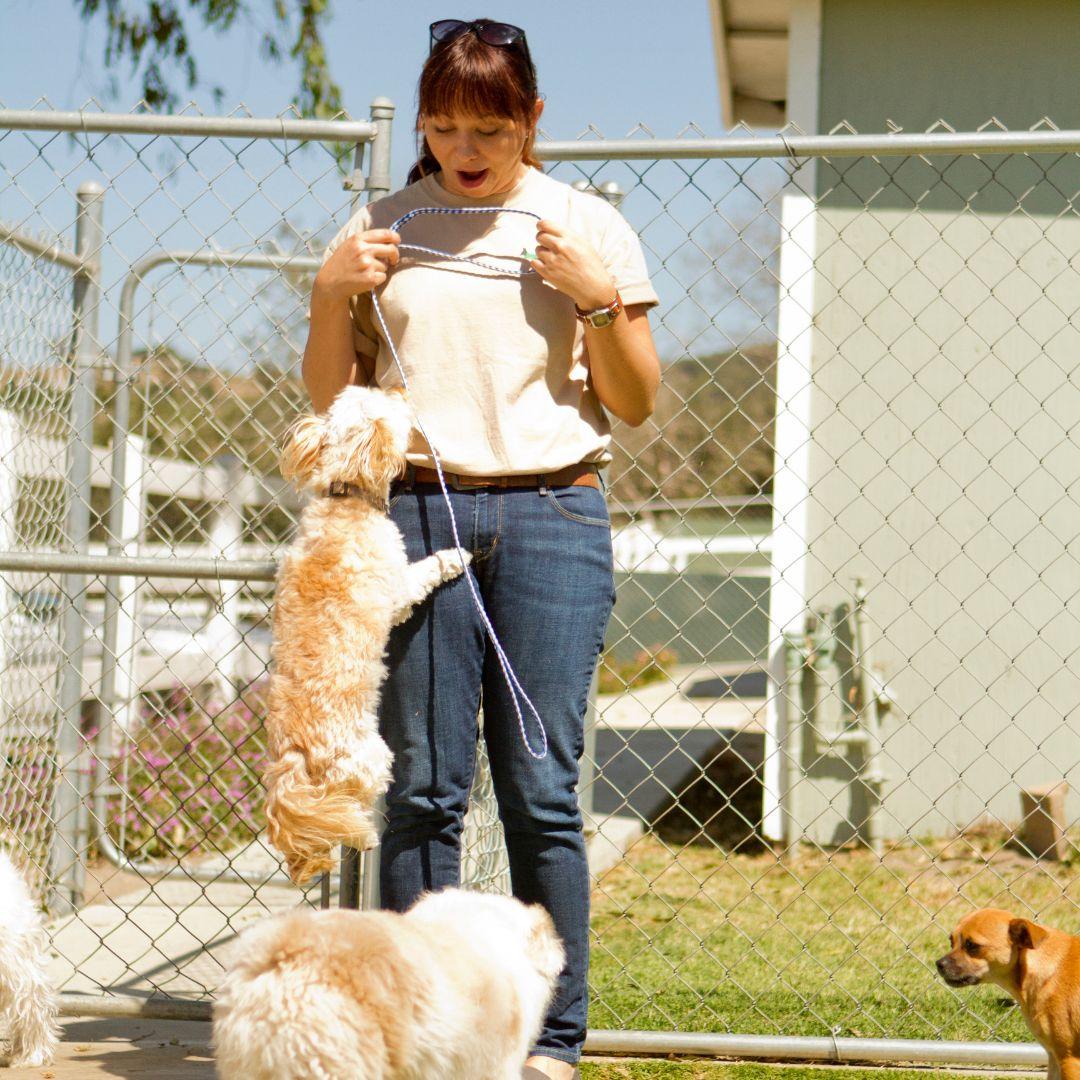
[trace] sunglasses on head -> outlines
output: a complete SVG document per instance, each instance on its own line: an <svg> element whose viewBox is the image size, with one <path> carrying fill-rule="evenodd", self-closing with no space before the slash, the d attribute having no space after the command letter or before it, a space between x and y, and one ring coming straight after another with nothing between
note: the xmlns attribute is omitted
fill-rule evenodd
<svg viewBox="0 0 1080 1080"><path fill-rule="evenodd" d="M481 41L494 46L506 46L519 45L527 51L524 31L520 28L506 23L483 20L464 21L455 19L445 19L434 22L430 25L430 50L432 51L439 45L447 44L468 32L473 32Z"/></svg>

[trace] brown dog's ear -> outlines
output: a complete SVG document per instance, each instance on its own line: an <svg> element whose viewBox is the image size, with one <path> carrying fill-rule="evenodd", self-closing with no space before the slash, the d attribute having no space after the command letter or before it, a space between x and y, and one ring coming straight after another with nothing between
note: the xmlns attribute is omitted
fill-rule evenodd
<svg viewBox="0 0 1080 1080"><path fill-rule="evenodd" d="M1044 928L1025 919L1017 918L1009 922L1008 934L1010 942L1022 949L1036 949L1045 938L1047 933Z"/></svg>
<svg viewBox="0 0 1080 1080"><path fill-rule="evenodd" d="M326 429L325 417L308 415L298 420L287 433L280 461L280 469L283 479L290 480L295 478L304 483L310 479L317 465Z"/></svg>
<svg viewBox="0 0 1080 1080"><path fill-rule="evenodd" d="M373 422L368 430L360 432L351 448L347 461L346 478L354 482L363 484L378 494L384 494L391 484L401 473L403 463L401 455L395 450L392 429L386 421L379 419Z"/></svg>

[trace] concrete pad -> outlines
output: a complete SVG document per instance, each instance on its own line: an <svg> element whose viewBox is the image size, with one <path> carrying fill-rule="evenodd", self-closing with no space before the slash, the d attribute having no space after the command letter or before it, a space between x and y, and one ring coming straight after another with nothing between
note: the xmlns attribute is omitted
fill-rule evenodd
<svg viewBox="0 0 1080 1080"><path fill-rule="evenodd" d="M54 985L66 992L95 994L107 987L113 992L141 995L156 993L185 997L204 997L217 986L224 972L221 952L243 928L273 914L305 904L304 892L292 886L269 884L258 887L238 882L202 883L180 878L165 878L130 888L126 880L116 891L100 883L95 902L50 923L51 947L49 973Z"/></svg>
<svg viewBox="0 0 1080 1080"><path fill-rule="evenodd" d="M729 695L717 697L691 697L683 692L702 680L725 674L735 677L739 672L725 672L721 666L678 666L671 672L671 679L652 683L617 694L599 694L596 699L597 727L637 730L647 728L670 730L763 731L765 699L760 698L741 698Z"/></svg>
<svg viewBox="0 0 1080 1080"><path fill-rule="evenodd" d="M12 1080L96 1080L100 1078L128 1078L139 1080L214 1080L215 1072L209 1046L211 1032L209 1024L129 1019L104 1020L72 1017L64 1023L62 1041L55 1061L50 1066L11 1070Z"/></svg>
<svg viewBox="0 0 1080 1080"><path fill-rule="evenodd" d="M586 849L590 873L594 883L609 869L621 861L626 852L643 833L643 822L636 817L611 814L594 817L586 814L585 823Z"/></svg>

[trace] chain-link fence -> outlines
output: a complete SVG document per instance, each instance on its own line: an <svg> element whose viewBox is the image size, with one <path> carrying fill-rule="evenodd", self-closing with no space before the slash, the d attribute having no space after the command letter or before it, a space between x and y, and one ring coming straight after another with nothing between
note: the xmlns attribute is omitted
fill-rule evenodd
<svg viewBox="0 0 1080 1080"><path fill-rule="evenodd" d="M706 139L689 130L680 138L540 144L553 175L615 201L641 237L662 303L652 322L665 373L655 416L638 430L619 426L608 479L619 595L593 695L581 788L594 872L591 1046L644 1047L632 1034L701 1032L782 1037L1019 1041L1021 1022L988 992L954 993L937 980L932 964L958 914L989 901L1071 929L1080 926L1070 879L1077 692L1077 351L1080 137L1060 132ZM358 901L354 861L306 895L290 885L265 840L260 772L274 564L300 508L275 471L280 435L307 400L298 374L307 290L323 246L360 194L388 191L390 107L379 103L364 124L0 113L0 575L1 829L49 906L57 985L100 1002L165 995L176 1002L209 1002L221 975L220 950L247 923L296 904ZM490 789L482 769L467 830L466 878L481 887L505 888L506 871Z"/></svg>

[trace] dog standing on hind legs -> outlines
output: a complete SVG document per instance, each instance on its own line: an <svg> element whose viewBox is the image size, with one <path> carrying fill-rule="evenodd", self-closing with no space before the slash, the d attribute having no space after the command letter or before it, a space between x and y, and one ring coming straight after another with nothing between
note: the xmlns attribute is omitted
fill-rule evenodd
<svg viewBox="0 0 1080 1080"><path fill-rule="evenodd" d="M282 474L317 493L303 511L297 537L284 556L278 576L273 613L273 666L266 723L271 763L263 774L270 842L284 855L291 878L299 885L332 867L335 847L341 843L362 851L378 844L372 808L389 783L392 755L378 733L377 708L385 671L383 655L391 627L404 620L435 587L463 573L469 554L450 548L409 564L400 531L386 514L390 486L404 471L413 415L402 392L346 386L324 415L304 417L291 430L282 455Z"/></svg>
<svg viewBox="0 0 1080 1080"><path fill-rule="evenodd" d="M0 848L0 1035L10 1043L10 1053L6 1058L0 1053L0 1064L15 1066L38 1066L50 1064L58 1041L56 997L46 975L46 939L39 912L20 873L6 853Z"/></svg>

